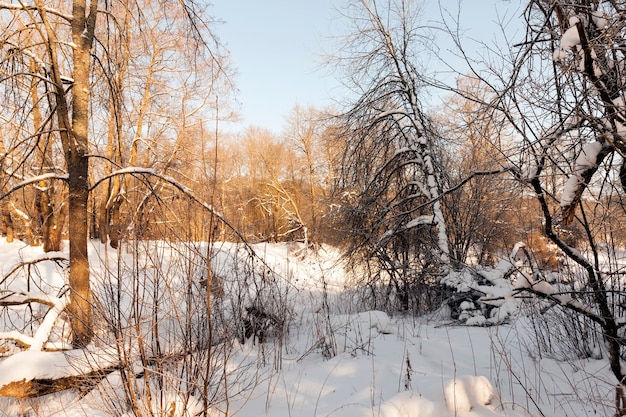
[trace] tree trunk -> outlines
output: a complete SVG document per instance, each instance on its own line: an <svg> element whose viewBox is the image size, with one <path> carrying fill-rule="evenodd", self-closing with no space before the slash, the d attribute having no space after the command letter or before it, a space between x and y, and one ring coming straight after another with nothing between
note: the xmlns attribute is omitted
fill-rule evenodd
<svg viewBox="0 0 626 417"><path fill-rule="evenodd" d="M6 200L0 201L0 233L5 236L7 242L11 243L14 239L14 230L10 211L7 206L9 205Z"/></svg>
<svg viewBox="0 0 626 417"><path fill-rule="evenodd" d="M94 37L98 1L92 1L87 11L87 0L73 0L72 37L74 44L73 62L74 66L72 75L73 83L71 107L71 123L70 136L66 137L65 152L68 169L69 222L68 227L69 232L70 272L69 276L70 294L70 304L68 308L73 335L71 340L74 347L84 347L89 344L93 336L89 262L87 249L89 233L88 224L89 172L88 149L90 82L91 47ZM68 112L63 115L63 109L59 109L59 117L67 121ZM64 93L60 93L65 105L67 97ZM57 77L60 82L60 76L57 71Z"/></svg>
<svg viewBox="0 0 626 417"><path fill-rule="evenodd" d="M65 201L67 197L67 190L64 190L54 206L57 210L53 209L53 204L49 204L48 213L49 213L44 220L43 227L43 248L44 252L59 251L62 249L62 242L63 230L68 212L68 205ZM49 188L49 194L53 196L56 195L55 188L51 185Z"/></svg>
<svg viewBox="0 0 626 417"><path fill-rule="evenodd" d="M71 289L70 296L70 304L68 308L73 335L72 344L76 347L83 347L89 344L93 335L93 330L91 325L92 317L90 282L90 277L87 246L88 240L88 198L89 194L88 187L88 158L80 153L69 161L69 241L70 265L69 284Z"/></svg>

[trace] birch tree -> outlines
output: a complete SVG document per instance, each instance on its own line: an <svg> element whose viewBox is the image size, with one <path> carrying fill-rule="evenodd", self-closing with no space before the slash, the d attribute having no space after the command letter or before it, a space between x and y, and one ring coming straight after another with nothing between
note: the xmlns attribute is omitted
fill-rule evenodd
<svg viewBox="0 0 626 417"><path fill-rule="evenodd" d="M437 142L437 132L422 108L421 98L425 91L425 77L420 71L420 55L429 40L418 19L420 15L416 2L375 1L355 1L350 4L347 17L354 25L353 30L342 42L336 63L345 73L356 98L343 116L346 141L338 190L345 196L342 209L349 232L354 238L350 251L374 263L373 278L380 283L389 280L390 287L397 296L401 309L421 305L420 295L426 293L420 287L448 269L450 261L446 224L440 200L441 188L439 165L433 150Z"/></svg>

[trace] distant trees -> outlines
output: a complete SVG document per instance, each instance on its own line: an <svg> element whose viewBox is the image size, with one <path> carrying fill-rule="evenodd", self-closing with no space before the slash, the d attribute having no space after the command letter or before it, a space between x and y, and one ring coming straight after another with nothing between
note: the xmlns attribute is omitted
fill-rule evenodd
<svg viewBox="0 0 626 417"><path fill-rule="evenodd" d="M443 197L444 216L449 226L448 232L451 257L457 265L471 264L488 265L496 262L501 255L511 250L518 240L526 241L520 220L515 218L514 211L525 217L529 216L528 211L521 211L519 206L520 192L511 187L512 179L504 174L509 164L504 150L513 140L506 121L495 119L488 106L483 104L489 100L487 86L472 78L460 78L457 83L460 94L446 96L444 103L433 117L440 129L442 138L439 142L438 156L442 162L441 176L446 193Z"/></svg>
<svg viewBox="0 0 626 417"><path fill-rule="evenodd" d="M223 139L218 147L218 206L229 219L234 219L241 233L250 241L300 241L306 247L328 241L329 237L321 233L322 228L328 229L329 193L329 157L333 157L328 152L330 130L328 121L323 119L321 109L295 107L287 119L287 128L279 135L265 129L252 126L241 133ZM232 235L225 231L221 238L231 239Z"/></svg>

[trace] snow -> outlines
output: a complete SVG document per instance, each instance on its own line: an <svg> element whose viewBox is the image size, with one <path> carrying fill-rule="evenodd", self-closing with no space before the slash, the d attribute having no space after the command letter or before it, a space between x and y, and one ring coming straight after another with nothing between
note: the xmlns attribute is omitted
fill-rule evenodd
<svg viewBox="0 0 626 417"><path fill-rule="evenodd" d="M361 310L349 297L350 275L336 266L340 253L331 248L320 249L319 258L302 258L292 255L299 248L285 244L252 246L289 288L288 298L294 313L289 334L281 343L236 343L227 360L228 373L223 382L233 389L228 398L229 414L245 417L271 416L276 417L306 416L449 417L583 416L612 414L614 386L606 360L588 358L566 362L542 356L533 348L532 324L522 317L495 327L450 326L445 315L424 317L394 316L379 310ZM0 387L14 381L71 376L89 369L108 368L119 361L115 348L91 346L88 351L72 350L61 352L26 350L0 360ZM110 394L121 386L122 376L116 370L99 383L103 388L94 390L85 395L69 392L51 395L19 404L9 399L0 399L8 415L106 416L116 397ZM485 281L478 287L501 299L490 317L476 316L468 318L467 323L478 326L503 322L505 318L516 317L519 302L511 297L514 287L505 276L515 264L514 259L503 261L494 268L482 268L477 271ZM184 398L170 388L158 400L137 394L142 408L162 409L162 415L192 416L202 412L202 402L195 397ZM21 241L10 244L0 238L0 270L11 271L13 262L44 257L39 248L26 247ZM99 261L115 262L116 252L105 253L99 243L93 242L90 253L95 283L101 282L103 275ZM46 261L38 266L46 278L57 285L63 278L63 270L46 265ZM475 286L476 281L467 270L456 275L458 285ZM223 416L226 411L226 403L212 403L208 416ZM549 283L526 282L549 294L561 296ZM329 310L320 309L323 287L327 290ZM225 243L220 249L226 253L236 253L238 246ZM477 305L466 300L462 307L469 312ZM324 351L324 345L333 344L334 352ZM133 415L117 408L116 415ZM220 274L231 264L224 262Z"/></svg>
<svg viewBox="0 0 626 417"><path fill-rule="evenodd" d="M403 229L409 229L423 225L427 224L428 225L434 224L436 223L436 219L434 215L422 215L408 222L404 225Z"/></svg>
<svg viewBox="0 0 626 417"><path fill-rule="evenodd" d="M575 165L578 172L584 171L597 166L597 162L598 154L602 151L603 147L602 142L592 142L584 145L576 161Z"/></svg>
<svg viewBox="0 0 626 417"><path fill-rule="evenodd" d="M445 388L445 397L448 408L456 413L462 411L469 412L478 407L491 405L494 400L495 396L494 388L486 377L482 376L465 376L460 378L450 381Z"/></svg>
<svg viewBox="0 0 626 417"><path fill-rule="evenodd" d="M569 177L563 191L560 203L562 207L566 207L572 204L576 198L576 194L584 180L583 177L584 172L597 167L598 156L603 148L603 144L600 142L592 142L584 145L580 153L575 162L574 171Z"/></svg>
<svg viewBox="0 0 626 417"><path fill-rule="evenodd" d="M603 29L607 27L609 23L609 21L606 15L605 15L601 12L596 10L596 11L591 12L592 20L596 27L600 29Z"/></svg>
<svg viewBox="0 0 626 417"><path fill-rule="evenodd" d="M564 61L566 57L566 52L580 44L580 40L577 26L575 25L577 21L575 21L573 25L563 34L561 38L559 47L554 52L553 57L554 61L559 62ZM572 22L569 23L572 24Z"/></svg>

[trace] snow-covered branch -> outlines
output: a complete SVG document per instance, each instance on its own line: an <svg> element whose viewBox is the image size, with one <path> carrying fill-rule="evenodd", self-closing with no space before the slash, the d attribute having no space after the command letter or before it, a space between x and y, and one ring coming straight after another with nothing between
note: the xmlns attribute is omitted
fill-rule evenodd
<svg viewBox="0 0 626 417"><path fill-rule="evenodd" d="M25 11L40 10L37 6L26 5L21 2L19 4L0 2L0 9L18 11ZM60 17L67 21L68 23L73 21L73 16L70 14L66 14L58 10L48 7L44 7L42 10L47 13Z"/></svg>
<svg viewBox="0 0 626 417"><path fill-rule="evenodd" d="M540 298L552 301L562 306L578 313L603 326L605 325L604 319L595 313L591 307L573 298L569 293L560 291L548 282L542 280L536 281L529 277L524 275L517 280L515 288L515 292L527 292L535 295Z"/></svg>
<svg viewBox="0 0 626 417"><path fill-rule="evenodd" d="M42 181L53 179L67 181L69 177L68 174L50 173L39 175L25 180L17 184L12 187L6 192L0 195L0 201L13 193L29 185Z"/></svg>
<svg viewBox="0 0 626 417"><path fill-rule="evenodd" d="M0 296L0 306L11 306L28 304L34 302L51 306L44 318L32 337L17 331L0 332L0 339L11 340L22 346L26 347L30 350L35 351L40 351L44 349L49 339L58 318L68 305L70 300L68 296L64 295L57 297L42 293L10 293L4 296Z"/></svg>
<svg viewBox="0 0 626 417"><path fill-rule="evenodd" d="M91 191L107 180L117 176L129 174L130 175L155 175L156 177L156 173L153 168L135 167L127 167L122 169L117 170L109 174L104 176L97 181L90 187L90 191Z"/></svg>
<svg viewBox="0 0 626 417"><path fill-rule="evenodd" d="M45 293L33 292L24 292L2 291L0 293L0 306L11 306L22 305L30 303L38 303L50 306L54 306L58 298Z"/></svg>
<svg viewBox="0 0 626 417"><path fill-rule="evenodd" d="M35 333L32 343L29 350L39 351L43 350L51 335L53 328L62 312L66 309L70 302L70 297L65 295L58 298L53 298L54 303L53 307L46 313L44 320L43 320Z"/></svg>
<svg viewBox="0 0 626 417"><path fill-rule="evenodd" d="M575 162L573 172L568 179L563 192L560 203L562 211L563 221L564 224L570 224L573 220L576 207L581 198L582 194L601 163L608 154L612 151L612 147L605 143L596 141L591 143L585 144Z"/></svg>
<svg viewBox="0 0 626 417"><path fill-rule="evenodd" d="M159 173L150 168L136 167L128 167L113 172L101 178L90 187L90 191L92 190L102 183L107 179L120 175L145 175L157 178L167 183L180 191L192 201L199 205L215 216L228 228L239 237L243 243L247 246L251 253L255 253L254 249L248 245L247 240L236 227L231 224L222 213L218 211L211 205L198 198L190 189L173 178Z"/></svg>

